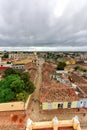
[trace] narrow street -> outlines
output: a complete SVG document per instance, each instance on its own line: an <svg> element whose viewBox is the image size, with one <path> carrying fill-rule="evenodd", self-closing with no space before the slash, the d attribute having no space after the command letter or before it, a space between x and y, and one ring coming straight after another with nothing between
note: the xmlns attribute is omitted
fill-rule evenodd
<svg viewBox="0 0 87 130"><path fill-rule="evenodd" d="M82 109L80 109L79 113L77 109L63 109L51 110L43 111L41 108L39 100L39 91L42 79L42 72L41 70L42 64L43 63L39 64L37 74L35 80L36 89L34 93L32 94L28 108L26 112L27 116L27 118L26 119L28 118L33 119L31 120L35 122L40 121L45 121L49 120L49 121L53 119L56 115L58 119L61 120L65 120L69 119L71 120L76 114L79 118L79 120L81 124L81 127L86 128L87 126L87 112L84 116L84 110ZM26 120L23 122L18 124L18 122L14 123L15 122L11 122L10 117L10 115L14 112L8 112L8 115L5 111L4 113L2 112L1 111L0 118L0 130L25 130L26 122ZM15 112L14 114L19 115L24 115L22 114L25 113L20 111L20 113L16 111Z"/></svg>
<svg viewBox="0 0 87 130"><path fill-rule="evenodd" d="M35 91L32 95L30 100L29 111L30 118L34 121L40 120L39 117L40 112L40 108L38 107L40 107L39 98L39 91L42 80L42 72L41 71L42 63L40 62L37 70L37 74L35 78L35 84L36 88Z"/></svg>
<svg viewBox="0 0 87 130"><path fill-rule="evenodd" d="M79 111L76 109L62 109L52 110L44 111L41 109L41 105L39 101L39 90L41 85L42 77L42 69L41 71L42 66L42 62L40 61L38 68L38 69L35 82L36 89L34 93L32 94L29 105L28 110L30 120L31 118L33 122L34 121L41 121L52 120L56 115L59 120L63 120L72 119L76 114L79 118L79 122L80 121L82 127L86 127L85 126L87 127L87 115L86 113L84 117L84 110L80 109L80 111Z"/></svg>

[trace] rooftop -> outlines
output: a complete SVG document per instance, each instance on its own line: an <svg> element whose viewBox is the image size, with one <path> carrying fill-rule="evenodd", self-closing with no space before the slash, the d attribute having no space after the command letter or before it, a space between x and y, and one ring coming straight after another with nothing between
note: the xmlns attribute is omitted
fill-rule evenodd
<svg viewBox="0 0 87 130"><path fill-rule="evenodd" d="M15 65L24 64L29 64L27 63L32 62L32 59L28 59L24 60L19 60L13 61L14 66Z"/></svg>
<svg viewBox="0 0 87 130"><path fill-rule="evenodd" d="M82 77L77 75L74 73L72 73L71 76L72 81L78 85L81 90L82 90L85 95L86 98L87 96L87 80ZM83 95L82 94L82 96L83 96Z"/></svg>
<svg viewBox="0 0 87 130"><path fill-rule="evenodd" d="M60 101L58 102L71 101L75 101L79 98L78 97L75 93L74 89L67 86L61 83L57 83L54 81L55 82L51 81L53 82L49 84L51 85L47 86L44 84L43 85L45 86L41 87L40 92L40 101L43 102L57 102Z"/></svg>
<svg viewBox="0 0 87 130"><path fill-rule="evenodd" d="M80 83L87 84L87 79L86 81L83 77L76 75L78 74L72 73L70 74L72 75L70 75L72 79L72 81L76 83Z"/></svg>
<svg viewBox="0 0 87 130"><path fill-rule="evenodd" d="M78 100L78 96L75 94L75 90L69 86L62 83L58 82L53 79L51 79L51 73L52 75L55 71L51 65L50 67L50 64L45 63L43 66L42 71L43 69L42 74L43 74L42 79L42 84L40 90L40 101L43 102L56 102L60 101L58 102L70 101L74 101Z"/></svg>

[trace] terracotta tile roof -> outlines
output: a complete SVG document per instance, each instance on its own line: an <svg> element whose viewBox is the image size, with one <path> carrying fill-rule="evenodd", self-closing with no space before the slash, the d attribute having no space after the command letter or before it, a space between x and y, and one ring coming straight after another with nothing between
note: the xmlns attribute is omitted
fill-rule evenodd
<svg viewBox="0 0 87 130"><path fill-rule="evenodd" d="M27 69L36 68L37 70L36 64L31 62L26 64L25 65L25 69Z"/></svg>
<svg viewBox="0 0 87 130"><path fill-rule="evenodd" d="M79 86L86 94L87 95L87 84L79 84ZM86 97L87 97L87 96L86 96Z"/></svg>
<svg viewBox="0 0 87 130"><path fill-rule="evenodd" d="M25 126L26 118L24 117L24 113L21 111L11 111L7 112L9 111L6 112L2 111L4 112L0 112L0 130L22 130L20 129L25 130ZM18 119L14 121L12 119L13 114L14 115L18 115ZM23 120L21 123L20 120L23 116Z"/></svg>
<svg viewBox="0 0 87 130"><path fill-rule="evenodd" d="M71 77L73 82L80 83L87 83L87 82L83 77L79 76L74 73L73 73L69 76Z"/></svg>
<svg viewBox="0 0 87 130"><path fill-rule="evenodd" d="M72 81L76 83L81 89L82 90L86 93L85 94L87 94L87 80L82 77L79 76L73 73L71 75ZM86 95L85 96L87 97Z"/></svg>
<svg viewBox="0 0 87 130"><path fill-rule="evenodd" d="M49 86L45 86L41 87L40 92L40 101L43 102L57 102L60 101L58 102L70 101L74 101L78 100L78 97L75 93L74 89L64 85L65 84L59 83L55 84L50 84Z"/></svg>
<svg viewBox="0 0 87 130"><path fill-rule="evenodd" d="M45 65L44 63L42 70L43 70L42 75L43 73L42 80L42 84L40 90L40 101L43 102L56 102L60 101L58 102L69 101L75 101L79 98L78 97L75 93L74 89L69 86L66 85L62 83L58 82L53 79L51 79L51 73L52 75L55 71L53 67L46 63Z"/></svg>

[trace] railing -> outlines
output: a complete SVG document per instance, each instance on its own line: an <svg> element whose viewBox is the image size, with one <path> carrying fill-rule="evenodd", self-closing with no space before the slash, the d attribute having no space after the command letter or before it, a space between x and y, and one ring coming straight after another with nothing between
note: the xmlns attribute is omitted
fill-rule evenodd
<svg viewBox="0 0 87 130"><path fill-rule="evenodd" d="M44 128L42 129L47 128L53 128L53 130L58 130L58 128L63 127L71 127L76 130L81 130L79 121L77 116L76 116L71 120L62 120L60 121L56 118L58 117L54 117L52 121L37 122L34 122L30 119L27 120L27 123L26 130L40 129Z"/></svg>

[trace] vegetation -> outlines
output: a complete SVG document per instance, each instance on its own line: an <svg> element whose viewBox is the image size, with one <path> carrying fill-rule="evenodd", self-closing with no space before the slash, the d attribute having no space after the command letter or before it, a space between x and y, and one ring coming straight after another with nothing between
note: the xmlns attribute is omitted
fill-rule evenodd
<svg viewBox="0 0 87 130"><path fill-rule="evenodd" d="M21 74L21 78L24 82L25 84L30 80L30 76L28 72L25 72Z"/></svg>
<svg viewBox="0 0 87 130"><path fill-rule="evenodd" d="M57 70L64 70L64 69L66 65L66 63L64 62L59 62L57 66Z"/></svg>
<svg viewBox="0 0 87 130"><path fill-rule="evenodd" d="M9 53L7 52L5 52L3 58L8 58L9 57Z"/></svg>
<svg viewBox="0 0 87 130"><path fill-rule="evenodd" d="M61 57L61 55L56 53L48 52L47 52L45 56L44 54L44 57L45 61L49 62L53 61L54 62L58 61L56 60Z"/></svg>
<svg viewBox="0 0 87 130"><path fill-rule="evenodd" d="M12 74L15 74L16 72L14 69L10 68L9 68L5 70L4 73L3 77L6 77Z"/></svg>
<svg viewBox="0 0 87 130"><path fill-rule="evenodd" d="M0 81L0 102L16 101L25 100L27 99L28 95L34 92L35 88L34 84L31 82L29 73L27 72L20 73L16 71L11 68L10 68L6 70L5 69L4 77L5 77L4 79Z"/></svg>
<svg viewBox="0 0 87 130"><path fill-rule="evenodd" d="M86 69L83 68L79 66L74 67L75 70L77 70L81 71L86 72Z"/></svg>

